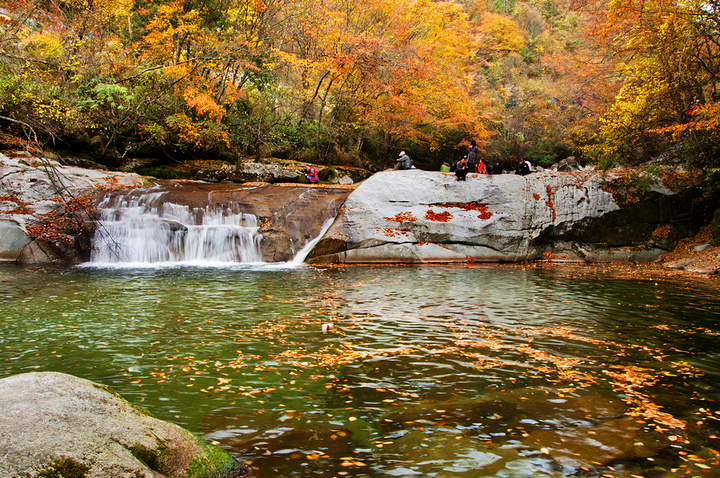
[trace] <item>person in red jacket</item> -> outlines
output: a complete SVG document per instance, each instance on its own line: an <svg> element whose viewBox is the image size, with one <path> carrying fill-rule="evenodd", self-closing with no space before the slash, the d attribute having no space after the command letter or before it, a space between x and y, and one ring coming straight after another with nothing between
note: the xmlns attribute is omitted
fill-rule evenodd
<svg viewBox="0 0 720 478"><path fill-rule="evenodd" d="M307 180L311 183L317 183L319 180L318 175L316 170L313 166L307 165L305 168L305 176Z"/></svg>

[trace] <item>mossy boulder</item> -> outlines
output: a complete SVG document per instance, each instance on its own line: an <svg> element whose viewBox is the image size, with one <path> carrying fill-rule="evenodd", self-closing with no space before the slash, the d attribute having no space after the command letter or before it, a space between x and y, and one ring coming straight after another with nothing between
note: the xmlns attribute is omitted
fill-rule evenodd
<svg viewBox="0 0 720 478"><path fill-rule="evenodd" d="M12 376L0 380L0 476L11 478L154 478L161 476L168 478L223 478L238 477L244 473L243 466L229 454L177 425L151 417L146 411L133 406L108 387L70 375L53 372L38 372Z"/></svg>

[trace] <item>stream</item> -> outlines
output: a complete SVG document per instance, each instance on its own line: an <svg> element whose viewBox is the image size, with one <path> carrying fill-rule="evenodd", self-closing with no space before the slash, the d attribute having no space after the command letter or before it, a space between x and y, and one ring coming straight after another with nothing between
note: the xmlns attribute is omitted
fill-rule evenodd
<svg viewBox="0 0 720 478"><path fill-rule="evenodd" d="M454 477L593 476L630 477L719 476L720 418L720 290L718 280L670 274L651 265L480 265L396 267L308 267L297 261L286 263L109 263L104 260L73 267L24 267L0 264L0 378L23 372L56 370L106 384L132 403L203 436L247 464L251 477Z"/></svg>

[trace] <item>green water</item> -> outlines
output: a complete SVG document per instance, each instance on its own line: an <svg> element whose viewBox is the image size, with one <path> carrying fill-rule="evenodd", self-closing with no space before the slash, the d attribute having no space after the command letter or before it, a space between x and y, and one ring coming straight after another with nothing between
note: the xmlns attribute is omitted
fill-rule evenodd
<svg viewBox="0 0 720 478"><path fill-rule="evenodd" d="M112 386L127 400L209 439L247 463L253 477L311 476L398 477L648 476L720 476L717 451L720 447L720 304L718 280L667 276L657 271L622 267L366 267L321 269L308 267L161 268L153 269L31 268L1 266L0 271L0 377L31 371L61 371Z"/></svg>

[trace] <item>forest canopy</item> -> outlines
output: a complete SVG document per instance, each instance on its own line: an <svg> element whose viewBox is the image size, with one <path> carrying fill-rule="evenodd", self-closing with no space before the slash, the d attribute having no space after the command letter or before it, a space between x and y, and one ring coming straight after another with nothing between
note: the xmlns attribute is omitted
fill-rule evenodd
<svg viewBox="0 0 720 478"><path fill-rule="evenodd" d="M195 0L164 2L149 0L13 0L0 11L0 124L4 130L55 148L90 151L96 160L113 167L134 156L156 156L175 161L192 158L237 160L269 156L377 169L387 166L401 148L411 152L417 164L433 169L445 160L454 160L474 138L487 159L508 165L518 156L546 166L568 157L601 165L638 164L675 146L693 166L717 168L720 106L716 106L720 17L718 1L616 0L595 3L565 0L475 0L451 1L411 0Z"/></svg>

